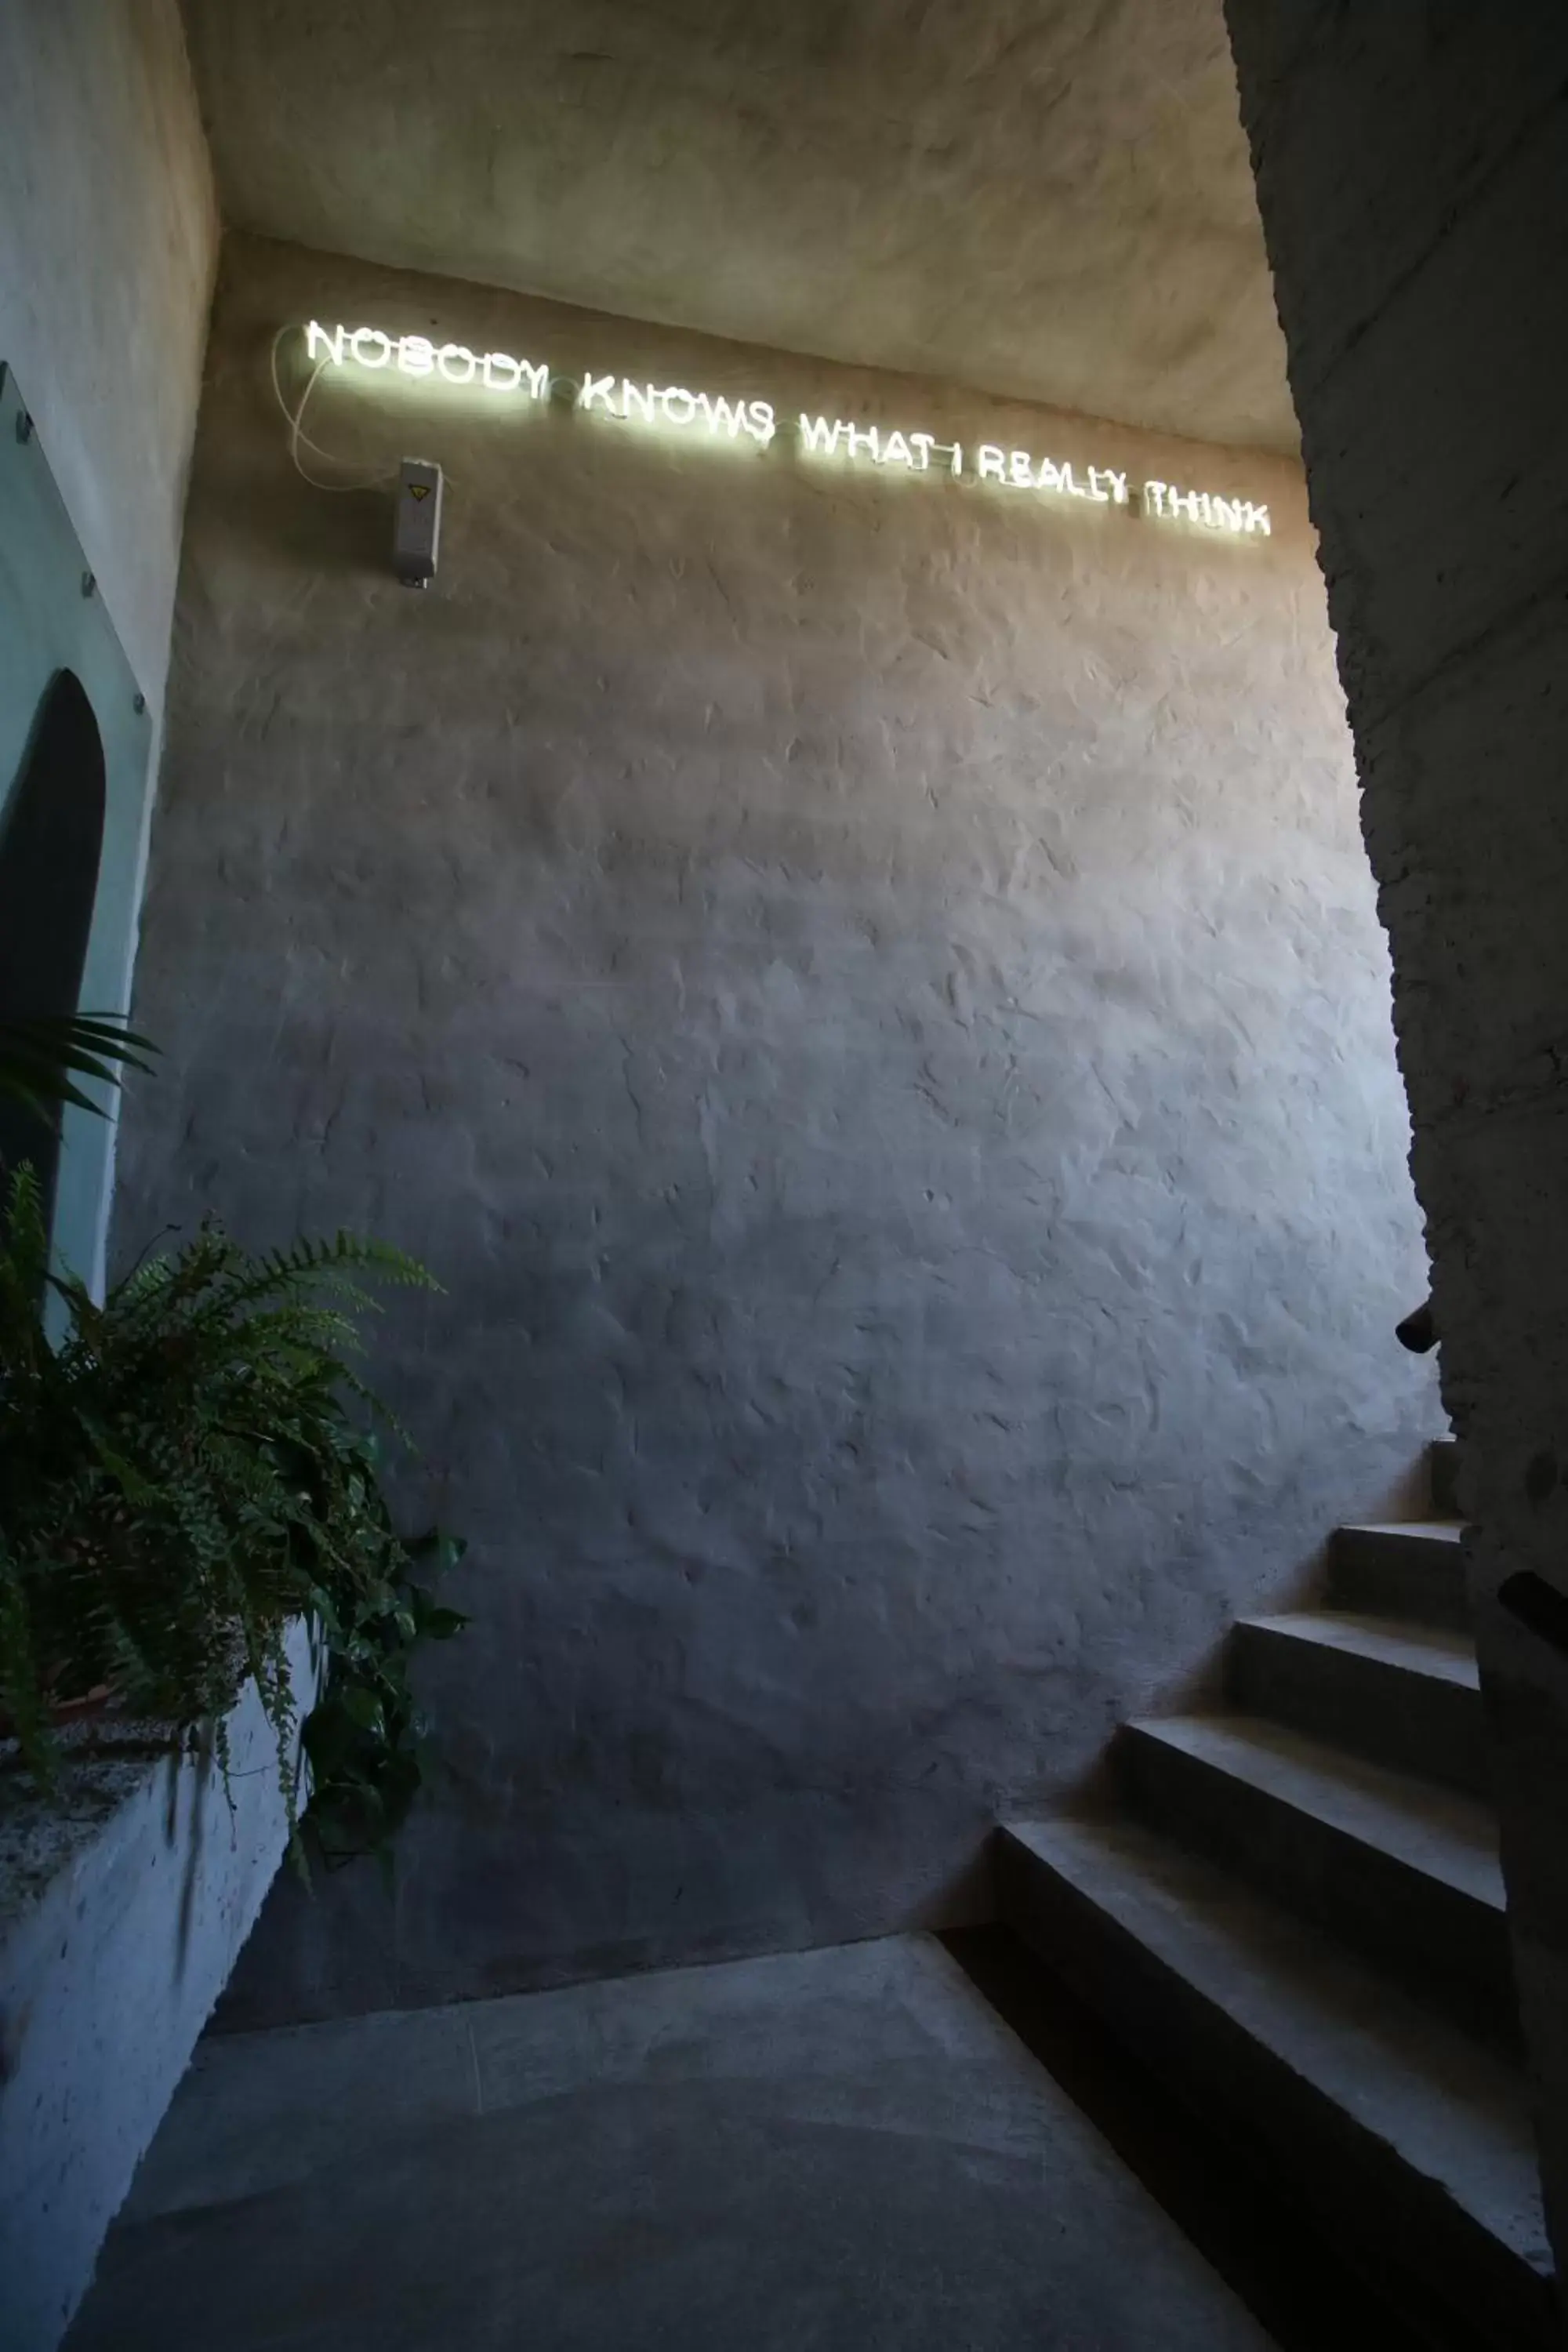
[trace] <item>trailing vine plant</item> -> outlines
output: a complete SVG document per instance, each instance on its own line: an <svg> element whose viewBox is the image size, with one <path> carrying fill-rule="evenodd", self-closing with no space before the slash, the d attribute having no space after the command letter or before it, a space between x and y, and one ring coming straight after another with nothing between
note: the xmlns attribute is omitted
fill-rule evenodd
<svg viewBox="0 0 1568 2352"><path fill-rule="evenodd" d="M22 1763L45 1788L58 1783L61 1704L108 1694L121 1713L216 1730L221 1765L224 1716L252 1676L277 1741L279 1775L295 1832L298 1706L285 1647L289 1624L302 1614L315 1622L325 1654L321 1695L302 1727L313 1789L310 1818L327 1860L385 1847L421 1781L426 1733L407 1683L408 1658L421 1642L451 1637L467 1620L437 1601L429 1584L463 1549L439 1532L409 1542L396 1534L381 1482L382 1429L395 1426L353 1368L372 1279L436 1288L424 1268L389 1245L343 1234L255 1257L212 1221L181 1248L140 1265L97 1304L79 1278L50 1272L47 1226L37 1178L24 1166L10 1178L0 1265L0 1706ZM45 1332L47 1292L64 1301L67 1330L57 1344Z"/></svg>

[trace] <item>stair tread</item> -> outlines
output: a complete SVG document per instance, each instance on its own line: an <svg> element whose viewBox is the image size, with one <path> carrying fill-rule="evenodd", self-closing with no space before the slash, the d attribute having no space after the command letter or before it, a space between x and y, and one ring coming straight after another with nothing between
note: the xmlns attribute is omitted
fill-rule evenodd
<svg viewBox="0 0 1568 2352"><path fill-rule="evenodd" d="M1346 1522L1343 1531L1348 1533L1408 1538L1419 1541L1458 1543L1464 1532L1463 1523L1458 1520L1431 1518L1413 1521L1393 1522Z"/></svg>
<svg viewBox="0 0 1568 2352"><path fill-rule="evenodd" d="M1242 1617L1238 1624L1255 1631L1344 1653L1479 1691L1480 1676L1472 1641L1457 1632L1415 1622L1326 1609Z"/></svg>
<svg viewBox="0 0 1568 2352"><path fill-rule="evenodd" d="M1005 1831L1273 2056L1390 2147L1415 2174L1435 2183L1485 2231L1542 2277L1552 2273L1525 2084L1518 2072L1224 1871L1135 1822L1054 1820L1007 1822Z"/></svg>
<svg viewBox="0 0 1568 2352"><path fill-rule="evenodd" d="M1443 1883L1500 1914L1505 1910L1495 1817L1485 1804L1433 1782L1384 1768L1258 1717L1234 1714L1141 1718L1128 1725L1129 1732L1172 1748L1248 1783L1279 1801Z"/></svg>

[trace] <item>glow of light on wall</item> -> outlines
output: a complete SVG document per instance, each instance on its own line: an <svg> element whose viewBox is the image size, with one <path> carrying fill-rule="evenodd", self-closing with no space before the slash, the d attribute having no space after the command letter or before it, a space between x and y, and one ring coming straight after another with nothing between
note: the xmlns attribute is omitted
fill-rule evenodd
<svg viewBox="0 0 1568 2352"><path fill-rule="evenodd" d="M1142 493L1145 510L1171 520L1184 520L1239 536L1258 532L1272 535L1268 508L1246 500L1229 499L1206 492L1184 491L1160 481L1145 481Z"/></svg>
<svg viewBox="0 0 1568 2352"><path fill-rule="evenodd" d="M777 432L774 410L765 400L747 398L735 401L679 386L658 386L608 375L596 377L590 373L584 377L576 395L576 405L583 411L602 410L621 422L666 423L681 429L697 428L714 437L725 436L733 441L742 431L765 447Z"/></svg>
<svg viewBox="0 0 1568 2352"><path fill-rule="evenodd" d="M419 334L392 338L380 329L362 327L351 330L340 324L330 331L312 320L307 329L307 358L341 366L349 359L370 370L390 369L411 377L434 377L453 384L478 384L493 393L522 392L531 401L548 398L550 384L549 368L500 352L476 353L466 346L451 342L437 345Z"/></svg>
<svg viewBox="0 0 1568 2352"><path fill-rule="evenodd" d="M941 442L927 433L915 431L882 433L877 426L861 427L843 419L829 420L802 413L799 417L800 445L808 452L826 456L841 452L853 461L862 457L881 467L900 465L919 473L931 470L931 461L934 454L946 460L945 470L957 478L962 477L963 451L961 444Z"/></svg>
<svg viewBox="0 0 1568 2352"><path fill-rule="evenodd" d="M1084 480L1077 478L1070 460L1056 461L1048 457L1034 457L1031 452L1016 449L1005 451L994 445L981 445L977 454L977 470L981 480L994 480L1012 489L1045 491L1088 499L1095 503L1128 504L1128 476L1114 469L1088 466Z"/></svg>
<svg viewBox="0 0 1568 2352"><path fill-rule="evenodd" d="M920 429L882 427L800 412L795 438L801 451L813 458L839 457L852 465L942 476L973 486L1127 508L1135 504L1127 472L982 442L966 467L964 446ZM552 394L549 366L500 352L477 353L466 346L415 335L392 336L376 327L324 327L313 320L306 330L308 357L321 364L361 366L544 402ZM573 388L575 409L634 426L662 426L734 443L742 436L765 448L780 431L774 407L763 398L717 395L679 385L588 373ZM1148 479L1136 495L1136 510L1161 520L1190 524L1236 537L1272 535L1268 505Z"/></svg>

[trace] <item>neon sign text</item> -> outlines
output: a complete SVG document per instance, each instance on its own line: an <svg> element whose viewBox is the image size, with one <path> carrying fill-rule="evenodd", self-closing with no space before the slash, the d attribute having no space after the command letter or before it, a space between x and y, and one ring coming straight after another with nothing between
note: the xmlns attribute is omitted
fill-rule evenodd
<svg viewBox="0 0 1568 2352"><path fill-rule="evenodd" d="M598 377L586 374L577 394L577 405L584 411L602 408L621 422L664 423L682 428L700 426L714 436L725 435L732 441L743 431L764 447L775 435L776 422L772 404L761 399L731 400L674 385L662 387L608 375Z"/></svg>
<svg viewBox="0 0 1568 2352"><path fill-rule="evenodd" d="M1081 481L1075 476L1071 461L1056 461L1046 456L1036 460L1029 452L1015 449L1006 452L993 445L981 445L977 454L978 478L1000 482L1011 488L1050 491L1086 499L1097 503L1128 504L1128 477L1123 473L1093 466L1087 467L1087 479Z"/></svg>
<svg viewBox="0 0 1568 2352"><path fill-rule="evenodd" d="M963 446L919 429L885 427L800 412L794 436L802 454L919 474L1136 510L1161 520L1191 524L1235 537L1272 535L1268 505L1148 479L1134 495L1126 471L981 443L969 466ZM395 337L375 327L324 327L313 320L306 330L308 357L321 367L355 365L544 402L552 394L552 376L547 364L411 334ZM766 448L781 432L774 408L765 398L727 396L591 372L568 388L578 413L604 415L621 425L675 428L734 444L743 436Z"/></svg>
<svg viewBox="0 0 1568 2352"><path fill-rule="evenodd" d="M394 338L376 328L325 329L313 320L307 328L307 357L341 366L348 357L372 371L390 368L415 378L435 376L453 384L479 383L490 392L506 393L522 391L533 401L549 397L549 368L498 352L480 354L452 341L438 346L419 334Z"/></svg>
<svg viewBox="0 0 1568 2352"><path fill-rule="evenodd" d="M863 455L877 466L902 465L919 473L930 470L933 453L947 459L946 470L955 477L962 475L963 449L958 443L942 443L925 432L895 430L886 434L875 426L861 427L843 419L829 420L802 413L799 417L800 442L806 452L832 455L841 450L852 460Z"/></svg>
<svg viewBox="0 0 1568 2352"><path fill-rule="evenodd" d="M1185 520L1240 536L1260 531L1265 536L1272 535L1268 509L1247 500L1225 499L1206 492L1184 491L1163 482L1152 480L1143 484L1144 510L1173 520Z"/></svg>

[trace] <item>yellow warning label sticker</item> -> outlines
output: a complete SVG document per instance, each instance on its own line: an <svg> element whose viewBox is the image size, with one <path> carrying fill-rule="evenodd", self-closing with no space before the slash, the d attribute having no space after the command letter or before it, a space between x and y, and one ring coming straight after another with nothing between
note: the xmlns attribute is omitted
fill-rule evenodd
<svg viewBox="0 0 1568 2352"><path fill-rule="evenodd" d="M421 501L429 496L431 486L426 484L409 484L409 495L416 501Z"/></svg>

